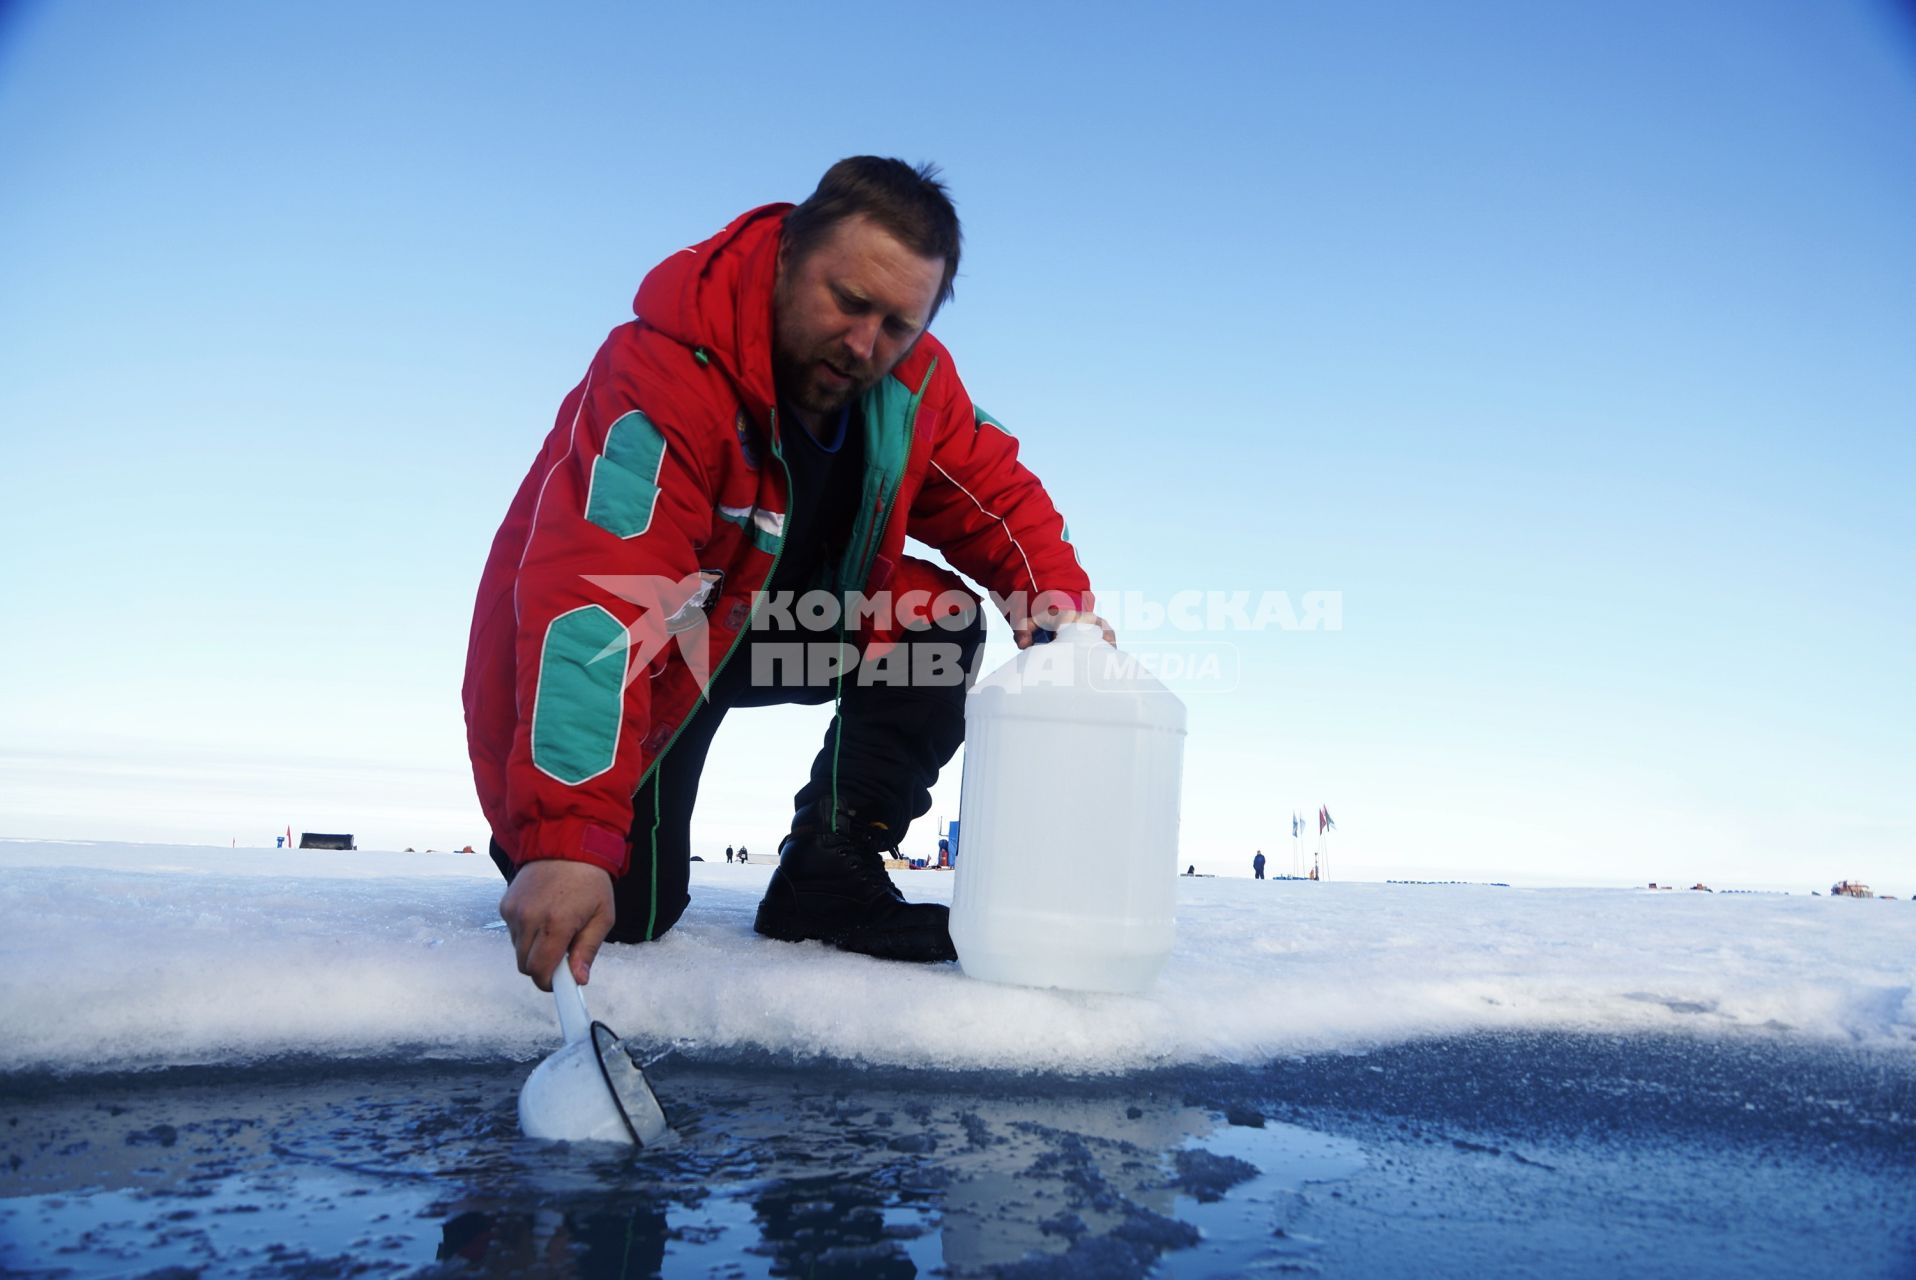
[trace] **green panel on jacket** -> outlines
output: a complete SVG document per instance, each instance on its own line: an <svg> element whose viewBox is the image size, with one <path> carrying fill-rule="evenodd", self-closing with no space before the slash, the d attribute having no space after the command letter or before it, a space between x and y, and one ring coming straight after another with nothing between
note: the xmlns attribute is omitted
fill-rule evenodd
<svg viewBox="0 0 1916 1280"><path fill-rule="evenodd" d="M768 554L777 556L782 544L784 515L757 509L741 509L729 508L721 505L716 512L719 518L740 528L748 533L753 546Z"/></svg>
<svg viewBox="0 0 1916 1280"><path fill-rule="evenodd" d="M533 762L540 770L566 784L577 784L606 771L614 762L622 714L627 650L624 627L602 607L591 604L560 615L548 627L541 656L531 734Z"/></svg>
<svg viewBox="0 0 1916 1280"><path fill-rule="evenodd" d="M649 528L658 494L658 480L667 444L661 432L642 412L634 410L616 419L608 430L604 454L594 462L585 516L592 523L623 539L643 534Z"/></svg>
<svg viewBox="0 0 1916 1280"><path fill-rule="evenodd" d="M839 590L862 589L878 550L878 542L906 468L918 409L936 371L938 362L934 358L916 392L895 377L888 377L866 392L861 402L866 461L862 496L851 533L836 570Z"/></svg>

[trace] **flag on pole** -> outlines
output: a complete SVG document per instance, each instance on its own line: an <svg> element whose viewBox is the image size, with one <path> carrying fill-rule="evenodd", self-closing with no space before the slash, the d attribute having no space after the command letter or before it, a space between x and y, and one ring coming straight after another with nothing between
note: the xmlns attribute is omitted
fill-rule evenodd
<svg viewBox="0 0 1916 1280"><path fill-rule="evenodd" d="M1301 834L1301 817L1294 810L1293 817L1293 837L1296 838Z"/></svg>
<svg viewBox="0 0 1916 1280"><path fill-rule="evenodd" d="M1329 829L1335 829L1335 824L1329 814L1326 806L1320 805L1320 810L1318 814L1320 834Z"/></svg>

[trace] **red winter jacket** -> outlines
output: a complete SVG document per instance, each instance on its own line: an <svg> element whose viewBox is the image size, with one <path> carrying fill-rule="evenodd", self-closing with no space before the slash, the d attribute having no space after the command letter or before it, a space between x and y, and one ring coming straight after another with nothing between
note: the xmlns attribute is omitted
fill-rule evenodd
<svg viewBox="0 0 1916 1280"><path fill-rule="evenodd" d="M695 708L702 686L730 654L777 559L788 502L771 363L775 258L786 204L748 211L705 243L678 252L647 274L635 301L636 320L613 330L570 395L495 537L478 591L463 688L469 746L481 807L498 841L520 862L567 858L624 874L634 794ZM940 550L956 568L1001 596L1060 592L1069 607L1090 609L1089 584L1040 481L1018 463L1016 442L970 401L943 346L929 333L862 402L866 467L862 503L836 581L871 593L959 586L949 573L902 554L907 533Z"/></svg>

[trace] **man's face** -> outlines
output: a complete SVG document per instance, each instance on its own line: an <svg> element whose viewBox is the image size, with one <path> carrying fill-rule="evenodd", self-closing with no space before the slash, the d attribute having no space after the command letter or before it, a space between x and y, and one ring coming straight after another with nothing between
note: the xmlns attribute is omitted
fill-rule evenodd
<svg viewBox="0 0 1916 1280"><path fill-rule="evenodd" d="M921 257L862 214L840 221L804 259L790 262L781 248L775 294L774 369L778 389L811 428L885 377L911 348L928 323L943 277L944 259Z"/></svg>

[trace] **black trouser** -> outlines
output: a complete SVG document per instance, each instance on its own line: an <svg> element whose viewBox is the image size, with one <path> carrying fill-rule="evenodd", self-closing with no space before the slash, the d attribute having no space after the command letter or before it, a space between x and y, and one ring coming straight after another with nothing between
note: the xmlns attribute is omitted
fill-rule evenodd
<svg viewBox="0 0 1916 1280"><path fill-rule="evenodd" d="M635 793L627 873L614 881L616 922L608 940L633 943L658 938L677 922L689 902L690 846L689 825L709 747L728 710L739 707L840 702L808 779L793 798L798 813L854 812L862 823L882 822L894 842L931 806L929 789L964 737L964 698L984 636L983 617L975 610L922 629L903 630L892 652L877 658L864 653L836 679L826 677L836 658L854 648L835 631L753 629L746 634L688 721ZM489 852L509 882L516 869L495 838Z"/></svg>

